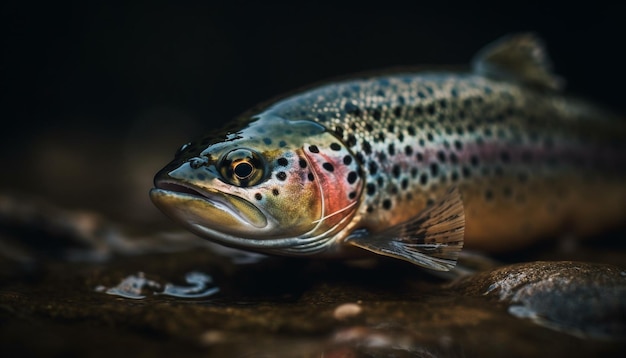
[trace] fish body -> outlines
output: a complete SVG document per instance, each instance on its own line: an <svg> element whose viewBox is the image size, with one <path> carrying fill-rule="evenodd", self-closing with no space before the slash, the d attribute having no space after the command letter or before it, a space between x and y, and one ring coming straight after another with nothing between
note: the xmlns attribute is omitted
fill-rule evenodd
<svg viewBox="0 0 626 358"><path fill-rule="evenodd" d="M626 125L613 115L589 103L562 95L562 80L552 74L541 42L529 34L502 39L478 53L471 72L435 72L403 73L346 80L303 91L242 116L227 132L191 142L181 148L172 162L157 174L151 198L159 208L194 232L230 246L269 253L289 255L350 256L359 248L402 259L433 269L446 270L453 267L462 245L488 251L512 250L540 238L565 233L585 235L622 222L626 213L626 189L624 185L626 157Z"/></svg>

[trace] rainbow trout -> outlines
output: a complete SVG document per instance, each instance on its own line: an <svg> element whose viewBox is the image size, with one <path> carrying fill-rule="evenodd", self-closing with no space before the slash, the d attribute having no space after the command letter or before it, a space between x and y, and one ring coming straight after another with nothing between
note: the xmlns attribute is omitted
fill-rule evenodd
<svg viewBox="0 0 626 358"><path fill-rule="evenodd" d="M448 270L454 266L463 245L487 251L510 250L538 239L565 233L586 235L621 222L626 213L625 158L626 125L611 114L591 104L562 95L562 81L552 73L542 43L532 35L524 34L501 39L479 52L467 73L447 72L404 73L352 79L313 88L279 100L242 116L224 131L181 146L173 161L157 174L150 198L164 213L193 232L224 245L271 254L349 257L365 250L409 261L434 270Z"/></svg>

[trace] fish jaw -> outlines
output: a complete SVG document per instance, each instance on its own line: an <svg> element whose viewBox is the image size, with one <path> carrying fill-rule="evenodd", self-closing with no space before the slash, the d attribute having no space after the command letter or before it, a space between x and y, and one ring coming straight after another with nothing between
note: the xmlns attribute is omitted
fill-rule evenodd
<svg viewBox="0 0 626 358"><path fill-rule="evenodd" d="M150 191L150 197L154 204L169 217L176 221L185 223L189 228L198 227L212 228L213 231L237 236L256 235L265 230L272 230L273 224L261 210L244 199L221 192L204 190L170 182L157 182L157 186Z"/></svg>

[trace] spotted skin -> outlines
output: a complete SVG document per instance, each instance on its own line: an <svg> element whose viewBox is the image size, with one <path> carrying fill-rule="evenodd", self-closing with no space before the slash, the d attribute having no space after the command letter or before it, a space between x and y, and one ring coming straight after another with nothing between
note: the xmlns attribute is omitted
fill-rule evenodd
<svg viewBox="0 0 626 358"><path fill-rule="evenodd" d="M249 232L250 237L297 238L305 243L296 247L225 243L275 253L311 253L338 257L346 252L343 243L355 229L375 233L413 219L447 193L450 187L457 187L463 199L466 246L489 251L512 250L541 238L566 233L586 235L623 221L626 215L626 144L626 125L612 114L584 101L565 96L558 90L554 81L544 87L539 86L534 72L531 83L496 77L475 71L466 73L435 72L429 73L402 73L384 76L360 78L329 84L290 96L241 118L227 136L209 137L192 143L180 152L176 160L157 175L157 182L171 177L172 170L198 157L208 158L216 164L224 146L251 146L271 163L267 181L245 188L222 188L217 190L233 191L264 206L263 200L290 203L281 207L283 217L278 219L285 228L269 234ZM293 130L288 123L312 123L323 129L311 132ZM216 182L206 183L188 176L187 182L210 188ZM297 189L284 189L286 183L292 183Z"/></svg>

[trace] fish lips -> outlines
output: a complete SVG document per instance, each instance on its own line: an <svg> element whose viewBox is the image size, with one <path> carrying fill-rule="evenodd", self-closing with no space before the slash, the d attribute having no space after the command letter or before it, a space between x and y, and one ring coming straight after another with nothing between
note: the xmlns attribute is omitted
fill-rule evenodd
<svg viewBox="0 0 626 358"><path fill-rule="evenodd" d="M194 231L200 231L199 234L205 234L207 229L213 232L240 237L253 234L258 235L260 231L267 230L271 225L268 221L266 216L259 208L242 198L217 191L200 189L196 187L179 183L167 181L159 181L150 192L151 199L155 205L169 217L184 224Z"/></svg>

